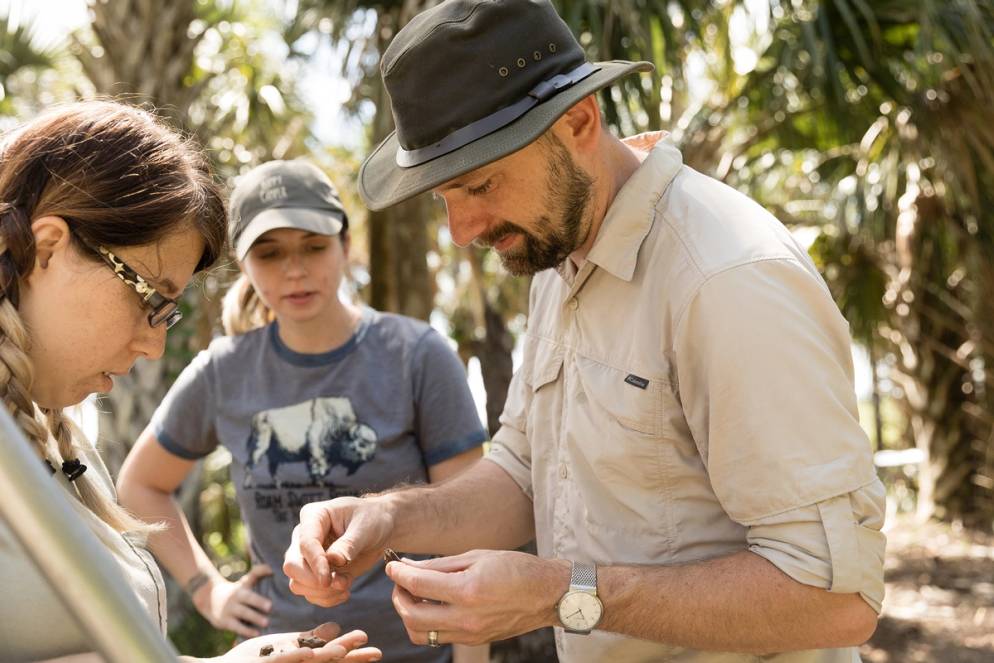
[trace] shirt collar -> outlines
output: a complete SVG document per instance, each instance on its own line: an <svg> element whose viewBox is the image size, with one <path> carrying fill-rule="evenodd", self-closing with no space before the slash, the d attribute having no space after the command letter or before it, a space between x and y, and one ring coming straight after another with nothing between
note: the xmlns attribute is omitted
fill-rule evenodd
<svg viewBox="0 0 994 663"><path fill-rule="evenodd" d="M672 180L683 165L681 153L665 132L652 132L625 139L625 143L634 149L646 152L642 163L617 193L604 218L587 260L622 280L630 281L634 275L639 250L653 223L655 207Z"/></svg>

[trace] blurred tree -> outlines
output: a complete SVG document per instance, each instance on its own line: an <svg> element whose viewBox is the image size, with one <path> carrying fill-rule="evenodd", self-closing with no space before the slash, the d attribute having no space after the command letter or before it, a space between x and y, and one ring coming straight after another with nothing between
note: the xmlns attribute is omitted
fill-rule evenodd
<svg viewBox="0 0 994 663"><path fill-rule="evenodd" d="M991 370L994 348L991 309L994 222L990 213L994 180L994 4L989 0L959 0L955 2L824 0L820 2L774 3L777 31L745 91L744 120L759 126L771 116L776 122L761 141L732 156L738 181L751 183L760 198L789 212L786 217L821 225L822 233L812 251L858 338L883 359L890 394L901 405L908 427L907 440L927 454L918 478L920 516L937 515L990 527L994 519L994 402L991 398Z"/></svg>
<svg viewBox="0 0 994 663"><path fill-rule="evenodd" d="M160 4L134 0L122 0L114 2L93 1L88 4L92 19L89 32L75 35L74 52L98 94L129 98L139 103L148 102L171 117L177 125L186 126L187 110L209 80L209 76L199 76L197 81L189 80L194 68L195 50L206 34L207 21L194 22L207 5L192 0Z"/></svg>
<svg viewBox="0 0 994 663"><path fill-rule="evenodd" d="M53 66L54 54L51 49L39 48L35 43L34 32L31 25L15 20L10 13L0 17L0 115L13 115L16 111L13 104L13 96L8 94L12 79L30 69L38 70Z"/></svg>

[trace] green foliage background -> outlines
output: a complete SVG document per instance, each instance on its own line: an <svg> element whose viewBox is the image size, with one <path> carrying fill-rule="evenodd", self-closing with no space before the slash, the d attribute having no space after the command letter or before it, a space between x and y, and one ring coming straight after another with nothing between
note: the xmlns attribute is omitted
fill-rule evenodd
<svg viewBox="0 0 994 663"><path fill-rule="evenodd" d="M687 164L750 194L800 234L813 238L810 251L873 368L873 396L860 408L875 449L919 449L925 462L882 470L892 495L891 507L990 530L994 514L994 149L994 0L560 0L555 3L593 60L642 59L655 63L655 75L629 78L599 95L609 123L621 134L665 129L681 147ZM523 329L528 282L502 275L493 254L451 245L437 204L425 199L400 212L404 223L366 214L354 194L354 177L363 154L391 128L390 115L376 68L379 54L399 28L434 0L363 2L356 0L173 0L163 3L119 0L90 3L90 21L57 47L37 48L31 27L0 16L0 127L8 127L55 102L103 94L156 106L206 147L226 181L265 159L307 156L326 168L344 192L353 228L353 271L356 296L377 306L431 319L457 342L463 359L479 358L484 375L491 428L504 398L514 337ZM120 448L109 455L114 468L177 373L218 330L219 297L237 269L229 262L183 298L188 325L170 337L167 361L143 368L105 404L101 430ZM246 546L222 452L193 474L179 497L212 557L227 576L246 571ZM336 74L352 89L340 121L358 134L348 145L324 145L314 131L317 116L339 111L305 104L307 67L331 51ZM172 635L182 651L207 655L227 648L231 638L208 628L177 590L171 592Z"/></svg>

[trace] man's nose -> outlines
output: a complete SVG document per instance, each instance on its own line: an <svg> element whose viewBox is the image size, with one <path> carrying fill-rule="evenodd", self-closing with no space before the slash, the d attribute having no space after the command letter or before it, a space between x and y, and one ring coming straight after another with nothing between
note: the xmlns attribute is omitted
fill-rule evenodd
<svg viewBox="0 0 994 663"><path fill-rule="evenodd" d="M463 247L468 246L488 229L488 216L479 211L461 207L448 205L447 212L450 234L454 243L458 246Z"/></svg>

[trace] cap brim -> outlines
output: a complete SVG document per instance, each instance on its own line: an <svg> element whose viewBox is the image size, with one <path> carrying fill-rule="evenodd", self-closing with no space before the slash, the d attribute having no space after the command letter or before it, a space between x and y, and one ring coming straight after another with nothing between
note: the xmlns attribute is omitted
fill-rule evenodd
<svg viewBox="0 0 994 663"><path fill-rule="evenodd" d="M365 204L372 210L381 210L438 186L454 178L522 149L536 139L570 108L585 97L607 86L619 78L633 72L654 70L650 62L609 61L594 63L599 69L585 79L536 106L510 124L454 151L417 166L402 168L395 163L398 144L396 132L392 132L370 155L362 164L358 179L358 190Z"/></svg>
<svg viewBox="0 0 994 663"><path fill-rule="evenodd" d="M238 238L235 244L235 253L237 260L242 261L251 247L263 234L271 230L283 228L290 228L308 231L319 234L332 236L340 233L343 226L342 220L331 211L317 210L310 208L271 208L262 211L253 218Z"/></svg>

